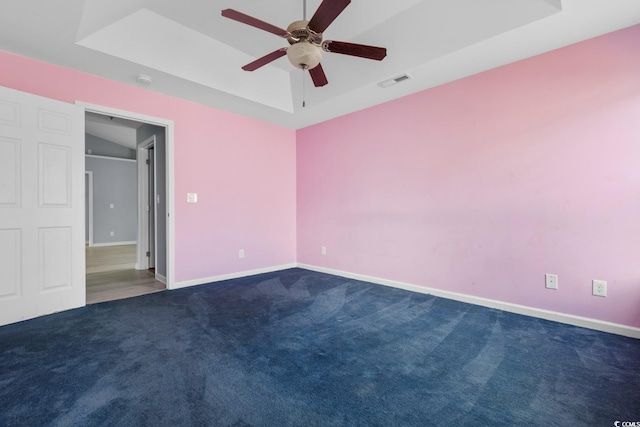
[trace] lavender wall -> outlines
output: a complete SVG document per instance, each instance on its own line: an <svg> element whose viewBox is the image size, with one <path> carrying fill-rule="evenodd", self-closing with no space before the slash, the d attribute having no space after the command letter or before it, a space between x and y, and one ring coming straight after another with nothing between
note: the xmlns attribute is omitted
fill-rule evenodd
<svg viewBox="0 0 640 427"><path fill-rule="evenodd" d="M640 25L510 65L298 131L297 138L298 262L628 325L640 327L640 101ZM608 280L608 297L591 296L591 279ZM559 290L546 290L544 284L544 273L559 274ZM320 255L320 246L327 246L327 256Z"/></svg>
<svg viewBox="0 0 640 427"><path fill-rule="evenodd" d="M0 51L0 85L71 103L81 101L171 120L175 123L174 161L175 169L175 251L176 255L175 276L177 282L187 281L281 265L295 262L295 149L295 132L291 130L109 80ZM198 204L186 204L186 192L198 192ZM238 259L238 251L241 247L247 253L244 259Z"/></svg>

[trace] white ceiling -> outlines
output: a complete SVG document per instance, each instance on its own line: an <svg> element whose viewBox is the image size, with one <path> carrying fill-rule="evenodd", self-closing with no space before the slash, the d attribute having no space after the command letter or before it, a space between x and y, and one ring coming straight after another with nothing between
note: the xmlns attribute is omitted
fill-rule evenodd
<svg viewBox="0 0 640 427"><path fill-rule="evenodd" d="M303 0L273 0L266 2L243 0L66 0L62 3L49 0L0 0L0 49L68 67L133 85L139 73L151 75L153 82L148 89L296 129L590 38L640 23L640 0L353 0L324 33L323 38L386 47L389 55L381 62L326 52L321 62L330 84L315 89L307 74L293 68L284 57L253 72L241 71L241 66L288 44L283 38L220 16L221 9L232 8L282 28L303 17ZM380 88L377 83L406 73L413 78L388 88ZM313 15L322 0L307 0L307 20Z"/></svg>

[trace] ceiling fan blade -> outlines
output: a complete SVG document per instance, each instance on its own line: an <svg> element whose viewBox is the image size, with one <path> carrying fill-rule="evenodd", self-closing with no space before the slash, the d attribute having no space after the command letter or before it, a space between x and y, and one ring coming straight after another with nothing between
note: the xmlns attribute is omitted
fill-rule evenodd
<svg viewBox="0 0 640 427"><path fill-rule="evenodd" d="M315 87L320 87L325 85L328 84L328 81L321 65L322 64L318 64L317 66L309 70L309 73L311 77Z"/></svg>
<svg viewBox="0 0 640 427"><path fill-rule="evenodd" d="M322 43L323 50L329 52L342 54L376 60L382 60L386 55L386 48L365 45L338 41L327 40Z"/></svg>
<svg viewBox="0 0 640 427"><path fill-rule="evenodd" d="M309 22L308 27L316 33L322 33L350 3L352 0L324 0L320 5Z"/></svg>
<svg viewBox="0 0 640 427"><path fill-rule="evenodd" d="M281 48L262 57L242 67L243 70L248 71L253 71L281 57L286 55L286 48Z"/></svg>
<svg viewBox="0 0 640 427"><path fill-rule="evenodd" d="M272 33L281 37L286 37L289 33L285 30L277 27L273 25L250 16L232 9L226 9L221 12L223 17L229 18L237 21L263 30Z"/></svg>

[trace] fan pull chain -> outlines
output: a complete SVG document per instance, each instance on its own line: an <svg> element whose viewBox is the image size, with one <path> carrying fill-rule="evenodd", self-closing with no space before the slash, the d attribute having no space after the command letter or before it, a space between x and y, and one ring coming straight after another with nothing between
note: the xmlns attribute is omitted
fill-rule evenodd
<svg viewBox="0 0 640 427"><path fill-rule="evenodd" d="M302 73L303 71L302 80L302 107L304 108L306 107L305 96L305 78L304 71L305 71L303 68ZM303 20L307 21L306 20L306 8L307 10L306 4L306 0L303 0Z"/></svg>

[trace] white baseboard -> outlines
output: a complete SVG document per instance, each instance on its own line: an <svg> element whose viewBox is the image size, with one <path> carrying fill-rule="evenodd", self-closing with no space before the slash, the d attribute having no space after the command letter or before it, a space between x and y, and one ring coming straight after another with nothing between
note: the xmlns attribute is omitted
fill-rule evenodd
<svg viewBox="0 0 640 427"><path fill-rule="evenodd" d="M99 243L95 243L90 247L104 247L111 246L130 245L136 245L138 241L126 241L122 242L113 242Z"/></svg>
<svg viewBox="0 0 640 427"><path fill-rule="evenodd" d="M162 283L166 286L167 284L167 280L165 276L157 273L155 275L155 280L156 280Z"/></svg>
<svg viewBox="0 0 640 427"><path fill-rule="evenodd" d="M369 276L306 264L298 263L297 267L309 270L338 276L392 287L425 294L429 294L444 298L491 308L499 309L504 311L543 319L619 335L640 339L640 328L633 327L584 317L567 314L515 304L432 288Z"/></svg>
<svg viewBox="0 0 640 427"><path fill-rule="evenodd" d="M292 264L287 264L239 272L192 280L174 283L171 289L176 289L221 281L250 276L293 268L297 267L297 263L290 263Z"/></svg>

